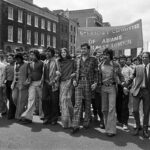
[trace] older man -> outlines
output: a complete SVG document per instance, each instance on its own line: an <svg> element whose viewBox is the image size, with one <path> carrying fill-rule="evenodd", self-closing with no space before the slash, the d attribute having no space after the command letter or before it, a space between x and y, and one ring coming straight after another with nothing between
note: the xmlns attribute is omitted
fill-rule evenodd
<svg viewBox="0 0 150 150"><path fill-rule="evenodd" d="M143 121L143 137L145 138L149 138L148 129L149 116L150 108L150 93L149 95L150 87L150 65L149 63L150 59L150 55L148 52L144 52L142 55L142 63L141 65L137 65L134 70L132 77L128 80L128 85L130 85L133 81L134 79L134 83L132 88L131 91L133 98L133 113L135 120L136 124L136 128L134 134L135 136L139 135L139 132L141 128L139 112L139 106L142 99L143 103L143 112L144 116Z"/></svg>

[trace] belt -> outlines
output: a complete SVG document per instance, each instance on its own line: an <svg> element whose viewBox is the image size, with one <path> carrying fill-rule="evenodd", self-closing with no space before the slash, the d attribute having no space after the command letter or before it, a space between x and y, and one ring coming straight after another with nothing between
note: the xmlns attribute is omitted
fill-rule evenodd
<svg viewBox="0 0 150 150"><path fill-rule="evenodd" d="M81 77L78 79L86 81L87 79L87 77Z"/></svg>
<svg viewBox="0 0 150 150"><path fill-rule="evenodd" d="M102 83L102 85L107 86L107 87L113 85L117 84L114 82L111 83Z"/></svg>

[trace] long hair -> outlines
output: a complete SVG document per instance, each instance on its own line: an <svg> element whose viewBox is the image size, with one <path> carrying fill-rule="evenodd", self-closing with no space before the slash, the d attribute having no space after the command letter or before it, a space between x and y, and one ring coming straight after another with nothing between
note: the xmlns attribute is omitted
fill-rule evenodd
<svg viewBox="0 0 150 150"><path fill-rule="evenodd" d="M36 50L33 50L29 53L33 53L38 60L40 60L40 55L39 51L35 49Z"/></svg>
<svg viewBox="0 0 150 150"><path fill-rule="evenodd" d="M51 52L51 56L54 57L55 53L55 51L53 47L48 47L46 50L46 52Z"/></svg>
<svg viewBox="0 0 150 150"><path fill-rule="evenodd" d="M113 60L113 50L111 49L106 48L103 52L103 54L109 55L110 56L110 60Z"/></svg>
<svg viewBox="0 0 150 150"><path fill-rule="evenodd" d="M66 53L66 59L71 59L71 57L68 50L65 48L61 48L60 52L59 56L60 54L60 60L58 61L63 61L64 59L61 54L62 51L64 50Z"/></svg>

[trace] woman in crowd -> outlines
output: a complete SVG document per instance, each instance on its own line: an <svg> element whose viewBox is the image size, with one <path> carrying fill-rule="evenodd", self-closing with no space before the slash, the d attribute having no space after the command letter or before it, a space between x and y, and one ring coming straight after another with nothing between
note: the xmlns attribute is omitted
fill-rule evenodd
<svg viewBox="0 0 150 150"><path fill-rule="evenodd" d="M67 49L66 48L62 48L61 50L59 63L60 67L61 74L60 83L60 96L59 94L60 101L61 119L62 124L63 128L67 128L71 127L72 121L73 111L73 107L71 99L72 97L72 79L75 75L74 70L74 60L72 60Z"/></svg>

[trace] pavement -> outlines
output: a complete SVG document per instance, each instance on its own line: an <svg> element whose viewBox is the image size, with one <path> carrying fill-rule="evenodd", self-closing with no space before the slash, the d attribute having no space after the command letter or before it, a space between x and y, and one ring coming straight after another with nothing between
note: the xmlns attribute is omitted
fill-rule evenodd
<svg viewBox="0 0 150 150"><path fill-rule="evenodd" d="M55 126L51 125L43 125L41 120L40 120L38 116L35 116L32 124L27 125L23 125L19 123L14 120L8 120L5 118L0 118L0 150L150 150L150 139L143 139L142 135L142 131L140 134L141 135L136 137L132 135L133 130L134 122L133 118L130 118L129 123L129 129L128 131L124 131L121 127L117 126L117 135L114 137L107 137L104 130L99 128L98 123L99 122L93 123L91 124L91 128L87 130L85 129L81 129L80 132L74 135L70 135L70 129L63 129L61 126L60 122L56 125Z"/></svg>

